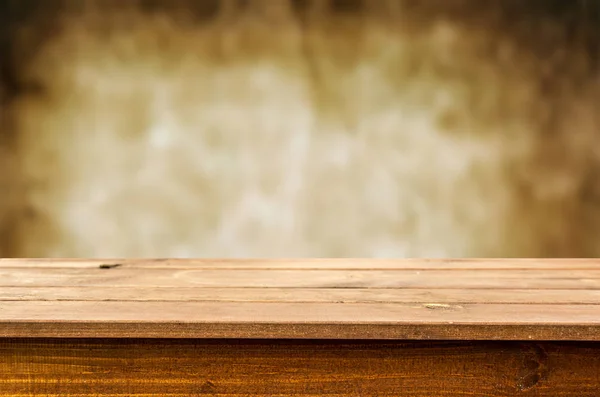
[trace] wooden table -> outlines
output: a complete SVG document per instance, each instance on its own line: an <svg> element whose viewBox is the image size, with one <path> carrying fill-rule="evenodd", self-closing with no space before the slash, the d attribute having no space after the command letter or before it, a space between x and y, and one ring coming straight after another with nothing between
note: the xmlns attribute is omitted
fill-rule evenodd
<svg viewBox="0 0 600 397"><path fill-rule="evenodd" d="M0 396L364 396L549 396L600 396L600 260L110 260L6 260L0 260Z"/></svg>

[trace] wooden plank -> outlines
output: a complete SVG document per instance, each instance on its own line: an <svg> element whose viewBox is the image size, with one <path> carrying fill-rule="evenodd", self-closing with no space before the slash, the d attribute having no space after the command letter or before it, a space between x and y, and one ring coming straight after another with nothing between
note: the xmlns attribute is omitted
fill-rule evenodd
<svg viewBox="0 0 600 397"><path fill-rule="evenodd" d="M181 261L182 266L171 268L163 264L159 267L135 267L148 261L141 260L121 264L79 260L67 261L78 266L30 266L34 260L24 260L21 267L18 260L0 270L0 337L72 337L279 338L441 339L498 339L600 340L600 269L539 268L512 268L500 269L479 267L460 269L416 268L418 261L388 261L385 269L347 269L344 261L309 260L272 262L273 268L261 267L248 261L248 267L208 267L205 261ZM298 268L284 268L296 262ZM56 263L50 260L39 263Z"/></svg>
<svg viewBox="0 0 600 397"><path fill-rule="evenodd" d="M113 286L136 288L143 287L179 287L183 286L235 288L443 288L469 289L474 288L505 289L600 289L600 270L487 270L483 269L458 271L446 270L276 270L194 269L187 270L115 268L109 270L72 268L66 269L44 268L15 268L13 269L0 269L0 287L22 286L51 287L83 286L90 287Z"/></svg>
<svg viewBox="0 0 600 397"><path fill-rule="evenodd" d="M513 304L600 304L600 290L540 290L518 289L403 289L383 288L379 289L301 288L250 288L144 287L135 288L105 286L101 287L4 287L0 289L0 301L124 301L219 302L264 302L327 303L425 303L432 302L452 304L482 303Z"/></svg>
<svg viewBox="0 0 600 397"><path fill-rule="evenodd" d="M600 382L600 347L596 344L550 343L493 343L489 342L441 343L341 343L318 341L293 342L287 341L224 341L219 342L172 340L5 340L0 340L0 396L120 396L269 396L393 396L398 397L515 396L559 397L564 396L597 396Z"/></svg>
<svg viewBox="0 0 600 397"><path fill-rule="evenodd" d="M340 258L326 259L173 259L134 259L116 258L94 259L51 259L47 258L39 259L20 259L2 258L0 262L0 269L21 268L83 268L90 269L97 268L103 264L117 264L123 267L144 269L148 268L159 269L192 269L196 270L207 269L232 269L245 270L260 269L265 270L272 269L284 270L289 269L312 270L392 270L396 269L409 270L467 270L471 269L502 270L600 270L600 259L421 259L344 259Z"/></svg>
<svg viewBox="0 0 600 397"><path fill-rule="evenodd" d="M0 304L0 337L138 337L201 338L304 338L401 339L480 339L521 340L533 339L552 340L577 340L600 341L600 305L519 305L485 304L448 305L433 302L421 304L309 303L199 302L64 302L11 301Z"/></svg>

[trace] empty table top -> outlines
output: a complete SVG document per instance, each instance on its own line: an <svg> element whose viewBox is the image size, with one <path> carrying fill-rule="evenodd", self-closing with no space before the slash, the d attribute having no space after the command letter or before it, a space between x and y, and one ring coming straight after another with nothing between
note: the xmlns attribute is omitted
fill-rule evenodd
<svg viewBox="0 0 600 397"><path fill-rule="evenodd" d="M0 264L0 337L227 338L453 340L600 340L600 260L567 259L423 260L333 259L239 260L154 259L84 260L56 259L1 259Z"/></svg>

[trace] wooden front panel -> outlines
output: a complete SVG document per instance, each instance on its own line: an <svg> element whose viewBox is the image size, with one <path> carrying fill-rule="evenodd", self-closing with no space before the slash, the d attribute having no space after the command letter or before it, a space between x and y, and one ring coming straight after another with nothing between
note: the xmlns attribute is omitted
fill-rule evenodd
<svg viewBox="0 0 600 397"><path fill-rule="evenodd" d="M239 341L139 339L135 340L0 339L0 396L192 396L211 395L234 396L408 396L412 397L459 396L600 396L600 344L587 343L451 342L343 342L319 341Z"/></svg>

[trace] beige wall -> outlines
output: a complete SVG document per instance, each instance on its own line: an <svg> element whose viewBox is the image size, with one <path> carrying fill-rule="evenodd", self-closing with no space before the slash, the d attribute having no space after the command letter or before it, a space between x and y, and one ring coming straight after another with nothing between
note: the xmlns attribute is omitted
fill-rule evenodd
<svg viewBox="0 0 600 397"><path fill-rule="evenodd" d="M220 2L219 12L203 22L188 9L144 13L136 7L79 6L60 13L50 33L19 73L44 87L43 95L22 96L11 102L10 113L16 135L12 179L10 217L10 255L66 257L151 256L165 257L364 256L368 257L597 256L600 252L594 244L600 230L598 181L600 78L587 48L565 44L567 28L557 20L523 14L503 15L501 7L478 5L478 1L429 1L416 5L410 2L370 2L359 12L328 12L328 8L290 9L285 1L251 1L249 7L237 9L234 2Z"/></svg>

